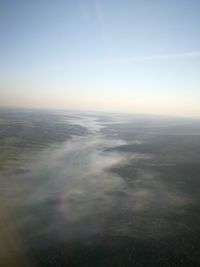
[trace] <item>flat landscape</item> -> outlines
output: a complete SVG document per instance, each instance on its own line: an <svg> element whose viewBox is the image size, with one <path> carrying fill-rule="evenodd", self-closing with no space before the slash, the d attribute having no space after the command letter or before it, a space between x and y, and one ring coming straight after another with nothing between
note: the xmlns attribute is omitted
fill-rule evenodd
<svg viewBox="0 0 200 267"><path fill-rule="evenodd" d="M43 110L7 109L1 108L0 114L0 266L9 266L116 266L200 266L200 120L167 117L101 113Z"/></svg>

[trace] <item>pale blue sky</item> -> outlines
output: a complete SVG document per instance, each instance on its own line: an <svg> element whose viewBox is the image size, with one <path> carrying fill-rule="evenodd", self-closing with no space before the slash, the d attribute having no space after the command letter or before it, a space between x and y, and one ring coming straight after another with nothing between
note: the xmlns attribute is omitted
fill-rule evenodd
<svg viewBox="0 0 200 267"><path fill-rule="evenodd" d="M0 106L19 106L101 110L182 115L200 115L200 0L136 0L64 0L0 0Z"/></svg>

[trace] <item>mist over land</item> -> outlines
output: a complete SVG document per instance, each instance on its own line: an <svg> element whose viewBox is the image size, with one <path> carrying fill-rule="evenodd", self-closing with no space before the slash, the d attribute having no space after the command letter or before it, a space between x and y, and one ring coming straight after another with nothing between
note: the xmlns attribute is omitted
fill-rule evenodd
<svg viewBox="0 0 200 267"><path fill-rule="evenodd" d="M200 193L200 121L196 119L186 119L118 114L94 113L82 113L62 111L17 110L1 109L0 132L0 171L1 225L0 258L1 266L137 266L200 266L200 234L199 230L200 218L199 199Z"/></svg>
<svg viewBox="0 0 200 267"><path fill-rule="evenodd" d="M54 0L0 0L0 267L200 267L200 89L200 0L183 1L179 0L157 1L78 0L74 1Z"/></svg>

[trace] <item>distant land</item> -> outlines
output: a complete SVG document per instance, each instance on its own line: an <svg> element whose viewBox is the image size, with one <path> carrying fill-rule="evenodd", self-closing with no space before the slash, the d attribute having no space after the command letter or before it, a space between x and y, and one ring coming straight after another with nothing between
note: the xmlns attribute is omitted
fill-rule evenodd
<svg viewBox="0 0 200 267"><path fill-rule="evenodd" d="M153 266L200 267L200 120L196 119L107 113L13 109L0 108L0 266L30 266L34 267L51 266L93 266L97 267L122 266L126 267Z"/></svg>

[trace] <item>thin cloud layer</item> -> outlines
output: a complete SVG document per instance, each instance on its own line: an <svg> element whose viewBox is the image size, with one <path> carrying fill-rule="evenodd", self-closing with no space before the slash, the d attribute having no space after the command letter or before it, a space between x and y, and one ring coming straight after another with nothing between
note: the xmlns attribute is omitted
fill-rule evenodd
<svg viewBox="0 0 200 267"><path fill-rule="evenodd" d="M197 52L176 53L172 54L164 54L152 55L137 57L123 57L110 59L103 61L99 61L100 64L128 64L140 62L152 61L169 60L178 60L200 59L200 52L197 51Z"/></svg>

